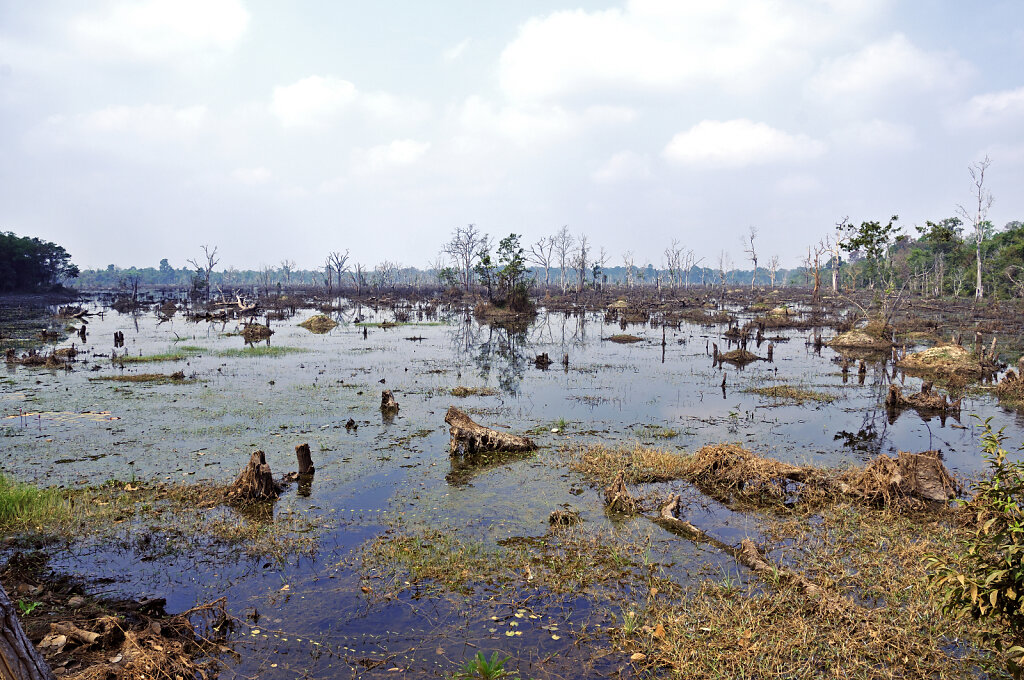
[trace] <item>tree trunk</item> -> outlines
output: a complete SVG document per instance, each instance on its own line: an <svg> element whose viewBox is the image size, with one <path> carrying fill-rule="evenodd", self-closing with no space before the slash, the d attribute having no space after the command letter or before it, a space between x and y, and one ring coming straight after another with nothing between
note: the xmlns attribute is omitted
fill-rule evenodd
<svg viewBox="0 0 1024 680"><path fill-rule="evenodd" d="M54 680L54 675L25 633L17 616L15 606L8 597L4 589L0 586L0 676L5 680Z"/></svg>
<svg viewBox="0 0 1024 680"><path fill-rule="evenodd" d="M976 270L976 299L983 299L982 273L981 246L980 239L977 243L976 252L976 261L977 265Z"/></svg>
<svg viewBox="0 0 1024 680"><path fill-rule="evenodd" d="M258 450L253 453L248 463L241 471L238 477L228 490L228 496L230 500L237 501L271 500L278 498L280 490L273 479L270 466L266 463L264 451Z"/></svg>
<svg viewBox="0 0 1024 680"><path fill-rule="evenodd" d="M537 446L528 438L504 432L497 431L477 424L466 414L451 405L445 417L445 422L450 425L450 448L453 455L461 451L466 454L490 451L524 452L536 450Z"/></svg>
<svg viewBox="0 0 1024 680"><path fill-rule="evenodd" d="M308 443L304 443L295 447L298 465L298 471L299 475L304 475L313 474L315 470L312 460L310 449Z"/></svg>

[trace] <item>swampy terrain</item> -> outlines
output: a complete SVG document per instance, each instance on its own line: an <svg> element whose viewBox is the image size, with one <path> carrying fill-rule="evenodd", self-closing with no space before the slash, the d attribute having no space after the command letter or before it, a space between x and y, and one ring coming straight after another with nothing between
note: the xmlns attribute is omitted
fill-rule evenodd
<svg viewBox="0 0 1024 680"><path fill-rule="evenodd" d="M941 613L924 580L923 554L953 545L959 524L947 505L904 509L851 500L804 505L789 486L772 503L743 494L741 486L721 494L645 461L652 450L681 459L707 446L732 445L801 469L861 469L884 453L935 451L963 488L984 471L978 414L1015 443L1024 441L1024 416L991 388L1021 352L1013 310L984 309L980 317L922 304L894 322L900 356L959 335L967 351L998 338L998 358L983 376L913 376L893 366L891 351L839 350L827 345L851 319L844 303L817 310L798 298L773 317L786 295L762 293L703 307L707 300L630 315L630 305L613 297L588 306L542 301L535 320L504 326L477 319L469 306L455 299L286 301L259 318L274 334L247 344L241 319L189 314L180 306L116 311L100 296L78 301L86 316L60 318L55 307L6 306L0 323L0 348L16 350L0 381L0 467L7 478L61 491L74 510L60 527L24 527L5 542L3 560L33 556L41 565L27 585L48 588L58 574L96 601L164 599L171 615L219 600L224 609L215 625L197 627L209 643L192 652L206 677L448 677L479 652L510 657L504 669L526 678L705 676L810 677L843 671L852 677L1000 677L1002 666L985 644L981 624ZM278 478L296 469L295 446L308 443L316 472L288 485L275 502L242 507L225 504L220 494L258 449ZM539 447L533 452L451 455L445 414L453 405L490 428L529 436ZM798 572L844 601L843 606L809 605L795 587L766 577L727 551L747 539L782 573ZM960 406L945 412L885 407L891 385L915 394L926 380ZM606 511L604 488L620 468L639 507L634 514ZM680 493L680 516L714 541L695 538L658 519L658 505ZM70 646L47 658L67 675L88 671ZM18 359L33 349L45 355L74 346L73 356L35 366ZM744 365L716 361L715 353L736 350L742 347L759 358ZM103 672L118 674L127 661L102 655ZM381 411L382 391L390 389L400 408ZM44 603L26 622L60 599L29 595ZM749 321L770 318L757 339Z"/></svg>

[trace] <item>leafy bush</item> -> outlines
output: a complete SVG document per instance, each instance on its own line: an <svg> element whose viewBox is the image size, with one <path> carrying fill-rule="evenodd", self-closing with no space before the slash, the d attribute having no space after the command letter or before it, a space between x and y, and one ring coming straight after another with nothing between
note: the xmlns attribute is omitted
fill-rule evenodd
<svg viewBox="0 0 1024 680"><path fill-rule="evenodd" d="M982 439L985 457L991 474L990 478L973 484L975 496L967 505L975 524L958 554L926 556L926 563L933 571L929 577L933 586L940 590L944 612L956 614L969 614L977 619L992 619L1004 625L1010 641L1008 646L1002 638L993 640L997 649L1006 654L1011 670L1017 676L1024 665L1024 611L1021 606L1024 595L1024 471L1024 462L1010 461L1003 445L1005 437L1001 428L997 433L992 430L990 419L985 419Z"/></svg>

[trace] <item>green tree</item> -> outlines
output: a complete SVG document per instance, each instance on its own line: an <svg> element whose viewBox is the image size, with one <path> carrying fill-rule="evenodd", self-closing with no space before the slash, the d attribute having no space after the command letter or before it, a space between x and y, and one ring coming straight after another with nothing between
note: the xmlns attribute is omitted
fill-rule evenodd
<svg viewBox="0 0 1024 680"><path fill-rule="evenodd" d="M851 224L846 231L846 238L841 243L841 247L849 253L859 252L863 254L866 265L866 278L872 288L882 273L884 263L894 239L899 235L900 229L896 224L899 219L898 215L893 215L885 225L878 221L864 221L859 227L855 227Z"/></svg>

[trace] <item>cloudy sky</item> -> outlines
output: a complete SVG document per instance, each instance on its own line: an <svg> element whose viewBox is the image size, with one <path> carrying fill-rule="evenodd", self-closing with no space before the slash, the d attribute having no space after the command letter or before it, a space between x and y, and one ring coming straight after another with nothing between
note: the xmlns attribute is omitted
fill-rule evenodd
<svg viewBox="0 0 1024 680"><path fill-rule="evenodd" d="M630 249L639 261L658 263L672 237L711 261L724 248L741 265L740 234L757 226L762 260L776 254L789 266L843 216L859 221L899 214L907 226L949 216L971 197L967 165L989 154L994 223L1024 218L1024 3L1014 0L967 3L961 1L805 0L446 1L117 0L0 2L0 229L61 242L82 266L154 266L163 256L179 267L205 243L219 246L222 266L255 267L291 258L301 267L319 267L328 251L349 249L355 261L426 266L455 226L473 222L496 237L516 232L530 242L566 226L608 250L613 265Z"/></svg>

